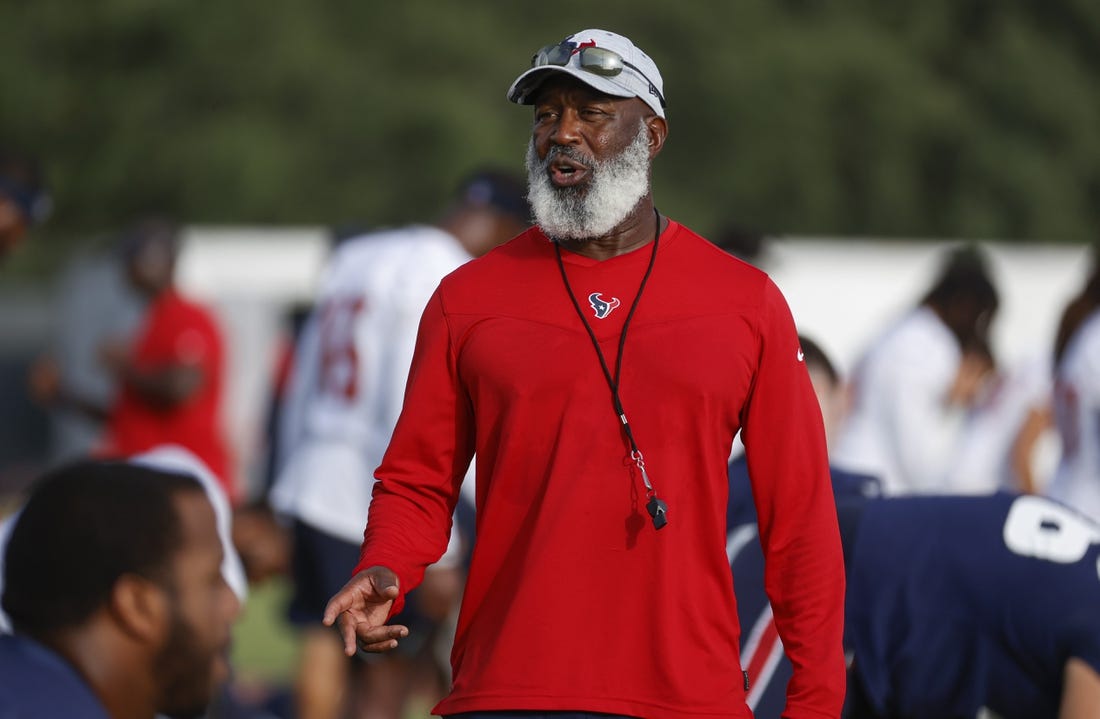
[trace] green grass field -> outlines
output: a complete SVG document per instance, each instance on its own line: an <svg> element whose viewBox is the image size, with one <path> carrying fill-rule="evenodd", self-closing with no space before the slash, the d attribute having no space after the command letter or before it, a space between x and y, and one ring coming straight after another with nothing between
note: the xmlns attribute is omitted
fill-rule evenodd
<svg viewBox="0 0 1100 719"><path fill-rule="evenodd" d="M298 638L296 630L285 619L291 590L288 580L278 577L252 588L234 630L232 658L239 694L251 698L261 698L273 691L288 689L292 684L298 653ZM426 702L413 700L407 710L404 719L430 719L430 707Z"/></svg>
<svg viewBox="0 0 1100 719"><path fill-rule="evenodd" d="M290 583L281 577L252 588L234 630L234 641L232 659L239 680L249 684L289 685L297 658L298 646L296 631L285 619L290 593Z"/></svg>

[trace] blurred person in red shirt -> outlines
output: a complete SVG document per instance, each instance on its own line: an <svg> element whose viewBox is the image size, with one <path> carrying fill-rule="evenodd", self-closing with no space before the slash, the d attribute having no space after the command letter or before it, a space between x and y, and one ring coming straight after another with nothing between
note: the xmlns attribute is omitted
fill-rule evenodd
<svg viewBox="0 0 1100 719"><path fill-rule="evenodd" d="M121 392L109 415L105 450L113 454L130 455L164 444L176 444L193 452L211 469L232 501L238 498L227 447L221 431L221 405L224 352L222 335L210 311L181 295L172 282L178 248L178 228L161 219L138 222L123 247L127 276L137 291L150 299L145 318L130 344L108 344L102 350L102 360L119 377Z"/></svg>

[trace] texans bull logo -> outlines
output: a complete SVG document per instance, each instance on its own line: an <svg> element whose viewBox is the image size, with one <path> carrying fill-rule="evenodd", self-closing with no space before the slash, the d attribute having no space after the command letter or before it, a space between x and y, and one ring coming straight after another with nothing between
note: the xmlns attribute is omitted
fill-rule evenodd
<svg viewBox="0 0 1100 719"><path fill-rule="evenodd" d="M613 298L606 300L601 297L599 292L595 292L588 295L588 300L594 311L596 318L601 319L605 318L616 308L622 304L618 298Z"/></svg>

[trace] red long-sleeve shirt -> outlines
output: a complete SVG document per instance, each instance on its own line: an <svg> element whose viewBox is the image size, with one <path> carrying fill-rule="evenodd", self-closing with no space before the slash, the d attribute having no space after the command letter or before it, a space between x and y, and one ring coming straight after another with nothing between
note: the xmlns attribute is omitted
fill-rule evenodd
<svg viewBox="0 0 1100 719"><path fill-rule="evenodd" d="M358 571L374 564L394 569L405 592L419 582L424 568L443 553L463 471L477 451L477 538L452 655L454 686L437 713L511 709L582 710L649 717L750 717L738 654L739 631L725 545L726 463L735 432L743 429L767 565L766 583L784 645L795 669L786 717L838 717L845 692L842 638L844 575L820 416L786 302L765 274L725 254L689 230L670 222L626 339L619 393L657 494L668 503L668 526L657 532L645 511L645 494L592 344L566 292L550 243L536 228L446 277L425 310L400 420L380 468ZM650 259L652 244L604 262L562 251L568 278L612 368L622 327ZM588 298L595 292L612 310L599 320Z"/></svg>

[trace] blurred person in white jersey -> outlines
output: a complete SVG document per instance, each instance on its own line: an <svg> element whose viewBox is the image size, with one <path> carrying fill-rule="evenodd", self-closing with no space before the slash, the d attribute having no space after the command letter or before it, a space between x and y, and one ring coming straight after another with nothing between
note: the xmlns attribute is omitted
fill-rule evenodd
<svg viewBox="0 0 1100 719"><path fill-rule="evenodd" d="M1055 423L1062 441L1062 457L1046 493L1100 522L1100 244L1092 248L1092 270L1083 288L1067 305L1063 313L1056 338L1054 352L1054 370L1055 374L1054 409Z"/></svg>
<svg viewBox="0 0 1100 719"><path fill-rule="evenodd" d="M976 345L988 347L989 328L1000 302L983 255L976 246L963 246L949 252L935 281L920 303L880 336L856 366L851 379L852 409L832 451L831 463L847 470L879 477L885 494L951 492L945 478L959 441L966 408L977 398L976 389L990 369L982 362L970 362L963 349Z"/></svg>
<svg viewBox="0 0 1100 719"><path fill-rule="evenodd" d="M421 313L441 279L457 267L518 234L530 222L523 178L492 169L473 173L462 183L457 199L436 225L416 225L366 234L341 242L324 271L315 309L298 341L280 432L281 454L270 499L275 512L294 521L292 571L295 588L290 610L290 621L306 628L297 686L300 719L338 718L351 708L356 716L401 718L408 689L409 664L421 647L409 644L405 653L348 664L338 635L320 624L326 601L347 582L357 561L374 478L400 412ZM424 626L423 636L450 611L461 587L456 550L440 562L404 619Z"/></svg>

